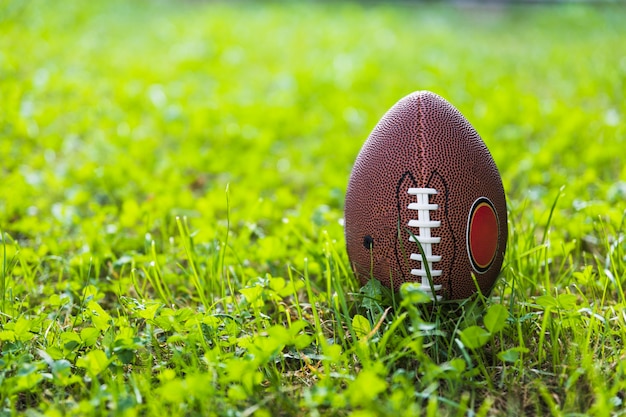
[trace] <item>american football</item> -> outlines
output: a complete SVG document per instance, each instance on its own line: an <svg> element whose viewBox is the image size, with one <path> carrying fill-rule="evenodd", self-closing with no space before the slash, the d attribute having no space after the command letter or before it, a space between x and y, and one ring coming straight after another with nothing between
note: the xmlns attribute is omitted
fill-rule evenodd
<svg viewBox="0 0 626 417"><path fill-rule="evenodd" d="M345 232L348 255L354 272L362 284L373 278L396 291L404 282L415 282L435 300L458 300L470 297L479 290L486 295L491 291L501 270L507 239L507 217L505 196L500 174L488 149L474 128L457 109L440 96L428 91L417 91L401 99L380 120L360 150L350 176L345 200Z"/></svg>

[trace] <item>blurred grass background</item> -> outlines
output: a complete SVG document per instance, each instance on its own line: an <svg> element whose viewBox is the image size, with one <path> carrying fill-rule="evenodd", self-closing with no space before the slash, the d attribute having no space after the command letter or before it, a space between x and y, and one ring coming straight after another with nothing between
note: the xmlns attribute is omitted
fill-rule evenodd
<svg viewBox="0 0 626 417"><path fill-rule="evenodd" d="M328 3L306 4L171 2L64 2L52 10L37 1L4 3L2 48L2 150L5 184L1 201L7 229L33 237L82 227L76 220L104 215L94 223L115 222L123 212L147 215L146 231L169 226L160 223L176 212L202 217L206 224L225 216L224 188L230 183L233 217L241 222L274 222L292 213L308 215L329 206L339 215L347 176L357 151L375 122L397 99L416 89L429 89L449 99L475 125L494 155L513 206L527 200L543 211L561 185L568 185L562 209L579 222L595 215L608 211L624 198L623 125L626 60L620 6L590 8L578 5L524 7L500 5L449 8L442 5ZM271 201L271 206L250 207L260 197Z"/></svg>

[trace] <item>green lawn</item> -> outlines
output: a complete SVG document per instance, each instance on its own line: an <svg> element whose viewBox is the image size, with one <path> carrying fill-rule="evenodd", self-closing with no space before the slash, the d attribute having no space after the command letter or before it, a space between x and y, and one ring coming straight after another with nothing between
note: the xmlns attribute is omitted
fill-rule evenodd
<svg viewBox="0 0 626 417"><path fill-rule="evenodd" d="M227 3L184 0L88 1L0 0L0 416L167 415L171 416L394 415L626 415L626 399L626 224L626 6L445 7L431 4ZM502 275L492 296L454 305L429 306L410 288L393 295L372 284L361 289L349 269L342 226L344 195L350 170L360 147L380 117L402 96L423 88L440 94L460 109L482 136L500 169L509 204L509 244Z"/></svg>

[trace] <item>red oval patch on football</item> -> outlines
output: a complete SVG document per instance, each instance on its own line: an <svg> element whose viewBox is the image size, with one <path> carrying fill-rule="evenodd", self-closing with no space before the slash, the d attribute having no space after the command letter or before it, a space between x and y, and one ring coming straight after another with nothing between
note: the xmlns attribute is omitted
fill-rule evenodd
<svg viewBox="0 0 626 417"><path fill-rule="evenodd" d="M491 265L495 257L498 245L499 230L497 214L493 204L490 200L484 197L479 197L473 204L468 218L467 243L469 257L473 267L477 272L482 273L486 272Z"/></svg>

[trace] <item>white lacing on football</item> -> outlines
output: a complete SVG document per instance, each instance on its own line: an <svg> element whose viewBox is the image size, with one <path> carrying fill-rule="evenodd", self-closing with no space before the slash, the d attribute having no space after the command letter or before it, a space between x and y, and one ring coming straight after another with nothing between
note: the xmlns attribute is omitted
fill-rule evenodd
<svg viewBox="0 0 626 417"><path fill-rule="evenodd" d="M441 262L441 256L433 255L432 245L440 242L441 237L431 236L431 230L440 227L441 221L430 220L430 212L438 210L438 205L429 203L429 196L437 194L436 190L432 188L408 188L408 194L415 195L417 201L409 204L407 209L416 211L417 218L409 221L408 226L415 229L409 239L412 242L419 241L424 253L411 253L410 260L419 261L421 265L419 269L412 269L410 274L421 277L421 289L433 298L441 299L441 296L433 296L432 291L437 291L441 289L442 285L431 285L425 265L427 265L431 277L441 276L442 270L433 268L433 263Z"/></svg>

